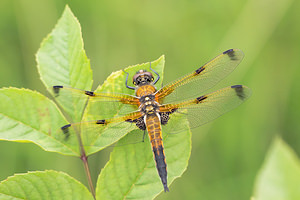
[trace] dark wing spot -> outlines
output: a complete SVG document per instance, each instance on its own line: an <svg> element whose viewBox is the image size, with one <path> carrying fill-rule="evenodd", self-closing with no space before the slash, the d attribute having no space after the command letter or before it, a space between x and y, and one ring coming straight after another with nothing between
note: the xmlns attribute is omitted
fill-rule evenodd
<svg viewBox="0 0 300 200"><path fill-rule="evenodd" d="M244 91L244 89L242 85L235 85L230 87L233 89L234 89L238 97L242 100L244 100L246 97Z"/></svg>
<svg viewBox="0 0 300 200"><path fill-rule="evenodd" d="M224 56L225 54L228 55L231 60L237 60L236 55L235 57L235 53L233 49L229 49L229 50L223 52Z"/></svg>
<svg viewBox="0 0 300 200"><path fill-rule="evenodd" d="M197 103L197 104L206 99L208 97L206 96L201 96L197 98L196 97Z"/></svg>
<svg viewBox="0 0 300 200"><path fill-rule="evenodd" d="M85 91L85 94L89 96L95 96L94 92L90 91Z"/></svg>
<svg viewBox="0 0 300 200"><path fill-rule="evenodd" d="M53 91L57 96L61 88L63 88L63 86L53 86Z"/></svg>
<svg viewBox="0 0 300 200"><path fill-rule="evenodd" d="M205 68L203 66L201 67L195 71L196 75L197 75L202 72Z"/></svg>
<svg viewBox="0 0 300 200"><path fill-rule="evenodd" d="M96 124L105 124L107 122L104 120L98 120L97 119Z"/></svg>
<svg viewBox="0 0 300 200"><path fill-rule="evenodd" d="M173 108L170 113L171 114L178 110L178 108Z"/></svg>
<svg viewBox="0 0 300 200"><path fill-rule="evenodd" d="M231 88L240 88L244 86L241 85L235 85L231 86Z"/></svg>
<svg viewBox="0 0 300 200"><path fill-rule="evenodd" d="M134 123L134 120L130 119L126 119L125 121L130 123Z"/></svg>

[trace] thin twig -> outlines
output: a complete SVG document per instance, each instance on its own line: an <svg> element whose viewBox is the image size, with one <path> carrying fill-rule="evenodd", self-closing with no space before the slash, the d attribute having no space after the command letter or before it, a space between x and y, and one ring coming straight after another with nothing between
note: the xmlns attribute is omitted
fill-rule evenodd
<svg viewBox="0 0 300 200"><path fill-rule="evenodd" d="M88 158L85 153L84 149L82 147L83 151L82 153L81 151L81 159L83 162L86 175L88 180L88 185L89 183L90 190L94 198L95 199L96 199L95 196L95 192L91 177L91 176L88 163Z"/></svg>
<svg viewBox="0 0 300 200"><path fill-rule="evenodd" d="M80 132L79 133L77 129L77 136L79 144L80 152L80 156L81 154L80 159L82 160L84 167L85 172L87 177L90 190L90 191L92 194L94 198L95 199L96 199L95 196L95 192L93 184L91 177L90 171L88 163L88 157L86 155L84 147L81 139Z"/></svg>

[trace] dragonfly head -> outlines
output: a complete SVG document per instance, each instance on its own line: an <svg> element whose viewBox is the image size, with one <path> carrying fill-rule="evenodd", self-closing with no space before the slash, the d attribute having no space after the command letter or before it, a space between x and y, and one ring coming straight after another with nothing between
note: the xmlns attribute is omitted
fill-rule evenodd
<svg viewBox="0 0 300 200"><path fill-rule="evenodd" d="M133 84L136 86L146 85L152 83L154 79L154 78L151 72L147 72L146 70L139 70L133 77Z"/></svg>

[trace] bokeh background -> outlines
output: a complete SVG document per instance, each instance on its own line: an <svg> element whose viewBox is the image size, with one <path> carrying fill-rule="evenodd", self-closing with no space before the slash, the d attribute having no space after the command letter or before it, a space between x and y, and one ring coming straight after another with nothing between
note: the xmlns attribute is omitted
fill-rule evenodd
<svg viewBox="0 0 300 200"><path fill-rule="evenodd" d="M44 0L0 0L0 87L10 86L35 90L49 96L41 82L36 68L35 55L43 38L51 31L63 11L65 4L68 4L81 23L86 52L91 61L91 65L94 72L94 88L103 82L110 73L129 65L147 62L156 59L163 54L166 56L165 83L194 70L228 48L241 48L245 54L245 59L229 77L213 89L218 89L228 85L243 84L253 89L253 95L245 104L211 123L193 130L193 150L187 171L171 185L169 193L160 195L157 199L178 199L233 200L250 199L256 176L264 160L266 152L275 135L280 135L300 156L300 80L300 0L243 0L209 1L181 0L177 1L139 0L116 1ZM45 152L35 145L0 141L0 181L16 173L24 173L28 171L52 169L66 172L87 185L82 165L78 158L66 157L55 153ZM90 158L91 170L95 181L101 169L109 158L109 149L96 154Z"/></svg>

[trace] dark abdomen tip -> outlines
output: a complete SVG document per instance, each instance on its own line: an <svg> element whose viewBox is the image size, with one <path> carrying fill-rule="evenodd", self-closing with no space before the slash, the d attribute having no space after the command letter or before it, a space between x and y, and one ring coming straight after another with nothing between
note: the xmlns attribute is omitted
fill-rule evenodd
<svg viewBox="0 0 300 200"><path fill-rule="evenodd" d="M164 185L164 192L169 192L169 189L167 185Z"/></svg>
<svg viewBox="0 0 300 200"><path fill-rule="evenodd" d="M164 191L169 191L169 190L167 182L167 167L165 159L164 151L163 150L163 146L159 146L158 148L153 146L153 151L156 164L156 167L159 175L161 179L162 185L163 183Z"/></svg>

